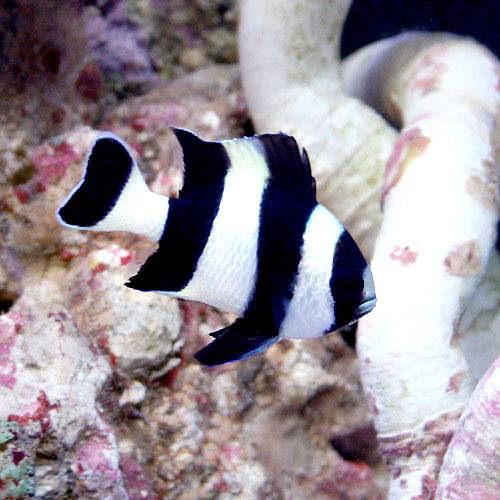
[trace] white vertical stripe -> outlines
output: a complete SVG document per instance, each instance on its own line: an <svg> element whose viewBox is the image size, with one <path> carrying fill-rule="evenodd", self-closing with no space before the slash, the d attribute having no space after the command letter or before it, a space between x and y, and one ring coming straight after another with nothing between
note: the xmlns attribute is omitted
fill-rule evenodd
<svg viewBox="0 0 500 500"><path fill-rule="evenodd" d="M334 320L334 304L330 288L330 282L334 252L337 241L344 229L341 223L323 206L319 205L312 212L305 229L301 260L298 269L298 275L293 294L284 320L280 329L280 338L310 338L319 336L327 332Z"/></svg>
<svg viewBox="0 0 500 500"><path fill-rule="evenodd" d="M162 234L165 222L168 215L169 198L150 191L146 184L137 166L134 161L131 174L117 202L109 214L91 229L99 231L126 231L142 235L154 241L158 242Z"/></svg>
<svg viewBox="0 0 500 500"><path fill-rule="evenodd" d="M257 265L257 250L261 199L269 173L263 154L256 140L246 138L222 142L229 156L231 164L225 178L224 189L218 213L214 221L208 241L198 262L197 268L190 282L180 293L170 295L204 302L220 309L242 315L253 292Z"/></svg>

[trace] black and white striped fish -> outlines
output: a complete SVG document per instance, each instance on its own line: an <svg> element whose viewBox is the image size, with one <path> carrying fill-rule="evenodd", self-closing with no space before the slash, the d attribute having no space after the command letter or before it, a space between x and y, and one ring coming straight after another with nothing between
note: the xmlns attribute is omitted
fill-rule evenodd
<svg viewBox="0 0 500 500"><path fill-rule="evenodd" d="M376 301L372 274L356 243L338 220L316 201L315 185L306 151L300 151L294 138L283 134L270 134L218 142L206 142L186 130L173 129L184 153L184 182L178 198L174 199L151 192L145 184L129 147L115 135L105 132L98 136L87 157L83 178L71 192L56 215L62 224L73 228L101 231L126 231L141 234L159 243L158 249L126 285L140 291L154 291L176 297L203 302L240 316L233 324L212 334L215 340L195 355L200 362L210 366L243 359L263 350L282 338L309 338L319 336L354 322L373 309Z"/></svg>

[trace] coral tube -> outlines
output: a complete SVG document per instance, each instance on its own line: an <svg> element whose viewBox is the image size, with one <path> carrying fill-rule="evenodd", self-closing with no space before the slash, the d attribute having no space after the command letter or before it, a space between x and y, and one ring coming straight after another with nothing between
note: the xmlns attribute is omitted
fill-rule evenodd
<svg viewBox="0 0 500 500"><path fill-rule="evenodd" d="M379 94L372 91L367 100L384 105L382 111L403 124L401 134L387 163L382 197L384 216L372 263L378 298L377 309L360 324L358 342L362 380L373 411L381 450L391 469L390 497L395 498L433 495L442 459L459 417L468 400L473 387L473 381L463 353L454 339L464 307L478 285L494 243L497 214L497 195L494 136L497 129L495 115L498 105L496 59L476 43L453 38L416 36L396 39L392 48L385 42L368 50L375 69L377 57L385 72L378 74ZM362 81L360 88L368 88L366 77L375 73L366 68L362 53L349 63L347 82Z"/></svg>
<svg viewBox="0 0 500 500"><path fill-rule="evenodd" d="M252 117L259 132L281 130L294 134L308 148L321 202L337 213L370 256L384 210L372 263L378 298L377 308L359 324L358 344L362 381L374 416L381 451L391 471L390 498L427 498L434 495L442 460L461 414L468 401L479 372L475 366L472 375L456 332L476 331L474 320L485 307L477 304L464 313L481 280L494 242L498 202L497 183L498 89L498 62L488 51L472 41L448 35L407 34L370 45L350 57L339 72L338 43L349 1L276 0L271 10L265 0L243 0L240 33L240 49L243 84ZM402 128L399 138L375 110ZM491 294L486 283L481 293ZM462 316L467 317L468 325L461 324Z"/></svg>
<svg viewBox="0 0 500 500"><path fill-rule="evenodd" d="M259 133L283 131L295 136L308 151L317 185L319 200L336 214L353 235L366 255L370 255L381 220L379 197L384 165L395 139L395 133L376 112L358 100L345 95L341 78L339 52L339 43L342 26L351 1L310 0L275 0L271 9L267 0L244 0L241 7L240 39L240 60L243 85L251 116Z"/></svg>

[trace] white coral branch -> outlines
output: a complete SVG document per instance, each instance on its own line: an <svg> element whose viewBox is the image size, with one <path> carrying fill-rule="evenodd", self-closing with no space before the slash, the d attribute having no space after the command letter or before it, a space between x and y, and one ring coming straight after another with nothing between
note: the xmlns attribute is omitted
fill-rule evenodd
<svg viewBox="0 0 500 500"><path fill-rule="evenodd" d="M338 43L343 20L350 1L276 0L271 10L266 0L243 0L240 45L243 84L252 116L259 132L283 130L296 135L310 153L314 173L318 180L320 200L337 214L369 253L380 218L378 203L381 194L385 212L372 263L379 301L377 309L360 323L358 343L363 383L372 408L383 454L391 469L390 498L426 498L434 493L441 462L460 415L469 398L475 382L455 334L465 307L481 280L493 244L498 206L496 140L498 133L498 63L492 55L476 43L449 35L409 34L374 44L353 55L343 66L344 88L339 80ZM377 115L361 104L362 100L403 128L390 154L385 150L393 141L392 131ZM467 330L478 330L470 327L481 308L470 308ZM377 172L387 159L383 187Z"/></svg>
<svg viewBox="0 0 500 500"><path fill-rule="evenodd" d="M360 323L358 346L363 384L373 409L382 452L391 467L390 497L395 498L433 494L442 458L459 416L468 400L473 383L465 357L453 337L465 304L475 290L484 271L495 236L497 189L494 177L495 152L491 139L496 129L495 112L498 101L496 90L496 60L476 43L452 38L440 41L418 38L403 40L403 46L382 58L392 61L392 72L386 65L385 78L380 84L381 96L372 95L373 100L386 103L386 112L400 114L404 126L387 164L382 196L385 206L384 221L376 244L372 267L377 288L378 304L375 312ZM413 50L413 57L402 65L398 52L407 54Z"/></svg>
<svg viewBox="0 0 500 500"><path fill-rule="evenodd" d="M395 132L378 114L358 100L344 94L340 71L339 46L341 28L350 5L350 0L333 1L327 0L275 0L272 5L266 0L244 0L241 7L240 40L240 60L243 84L251 115L259 133L282 131L293 134L308 151L318 188L319 199L338 216L356 238L366 255L370 255L381 220L379 197L384 165L395 139Z"/></svg>

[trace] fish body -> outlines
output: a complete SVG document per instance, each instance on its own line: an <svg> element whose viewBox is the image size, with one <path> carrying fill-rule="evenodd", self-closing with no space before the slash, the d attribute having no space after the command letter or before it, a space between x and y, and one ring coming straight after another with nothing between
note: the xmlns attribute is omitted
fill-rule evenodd
<svg viewBox="0 0 500 500"><path fill-rule="evenodd" d="M280 339L317 337L354 322L374 308L376 300L373 280L369 267L355 242L340 222L316 200L315 185L306 151L300 151L294 138L284 134L270 134L218 142L203 141L187 130L172 129L182 148L184 160L184 181L178 198L170 198L151 192L145 184L129 147L113 133L102 133L96 139L86 159L83 178L68 196L57 213L60 223L73 228L102 231L128 231L143 235L159 243L158 249L125 285L138 290L159 292L174 297L203 302L239 316L234 324L211 334L215 340L195 355L200 362L210 366L246 358L265 349Z"/></svg>

